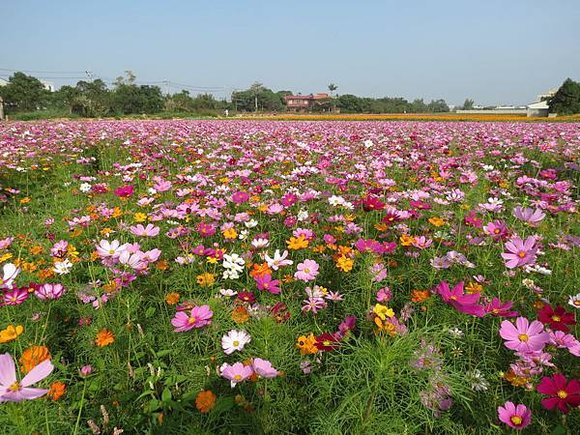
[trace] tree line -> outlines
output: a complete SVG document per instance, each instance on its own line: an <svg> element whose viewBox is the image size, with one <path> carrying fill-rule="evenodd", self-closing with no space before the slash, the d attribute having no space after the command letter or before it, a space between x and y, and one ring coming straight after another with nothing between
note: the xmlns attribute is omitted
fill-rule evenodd
<svg viewBox="0 0 580 435"><path fill-rule="evenodd" d="M285 96L294 95L290 90L274 91L257 82L245 90L237 90L233 92L230 101L216 99L212 94L204 93L193 96L186 90L171 94L164 94L159 86L137 84L135 75L130 71L126 71L125 75L117 78L110 89L102 79L86 81L81 80L74 86L66 85L54 92L48 91L40 80L32 76L17 72L12 75L5 86L0 86L0 95L3 99L5 110L7 114L48 110L54 110L84 117L118 116L136 114L183 113L220 113L226 110L237 112L282 112L286 110ZM360 97L352 94L332 95L339 88L333 82L328 86L330 97L322 100L308 110L319 112L339 111L343 113L432 113L449 112L449 107L443 98L426 102L422 98L411 101L401 97L384 97L380 98ZM580 113L580 83L567 79L556 93L548 102L551 112L562 114ZM468 109L473 107L474 101L467 98L462 108Z"/></svg>

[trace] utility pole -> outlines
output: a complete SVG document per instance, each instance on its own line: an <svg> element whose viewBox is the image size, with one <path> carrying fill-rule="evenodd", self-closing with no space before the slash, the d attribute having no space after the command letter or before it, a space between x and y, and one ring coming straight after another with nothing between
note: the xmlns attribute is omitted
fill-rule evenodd
<svg viewBox="0 0 580 435"><path fill-rule="evenodd" d="M4 120L4 104L3 99L0 95L0 121Z"/></svg>

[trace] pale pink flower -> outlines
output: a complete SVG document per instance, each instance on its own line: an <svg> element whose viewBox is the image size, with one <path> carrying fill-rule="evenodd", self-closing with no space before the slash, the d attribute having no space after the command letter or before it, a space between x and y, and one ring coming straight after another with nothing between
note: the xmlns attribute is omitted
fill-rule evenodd
<svg viewBox="0 0 580 435"><path fill-rule="evenodd" d="M50 390L46 389L29 388L29 386L40 381L50 375L53 371L54 367L50 360L46 360L37 365L19 382L16 376L16 367L13 358L9 353L0 355L0 402L8 401L17 402L24 400L29 400L38 398L46 394Z"/></svg>

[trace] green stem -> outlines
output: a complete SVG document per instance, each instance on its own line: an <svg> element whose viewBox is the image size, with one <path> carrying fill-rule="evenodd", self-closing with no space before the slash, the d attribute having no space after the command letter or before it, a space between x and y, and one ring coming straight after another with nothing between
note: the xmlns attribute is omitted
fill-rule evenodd
<svg viewBox="0 0 580 435"><path fill-rule="evenodd" d="M86 379L83 384L83 390L80 403L80 407L78 413L75 425L74 433L75 435L78 433L80 422L80 420L84 404L84 400L86 389L86 383L87 385Z"/></svg>

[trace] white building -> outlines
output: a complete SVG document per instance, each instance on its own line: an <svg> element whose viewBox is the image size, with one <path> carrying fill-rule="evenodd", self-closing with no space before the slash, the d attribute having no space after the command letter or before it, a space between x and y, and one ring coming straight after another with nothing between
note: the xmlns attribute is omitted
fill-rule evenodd
<svg viewBox="0 0 580 435"><path fill-rule="evenodd" d="M549 111L548 100L556 94L557 89L551 89L543 94L538 94L536 101L528 105L527 106L527 117L549 117Z"/></svg>

